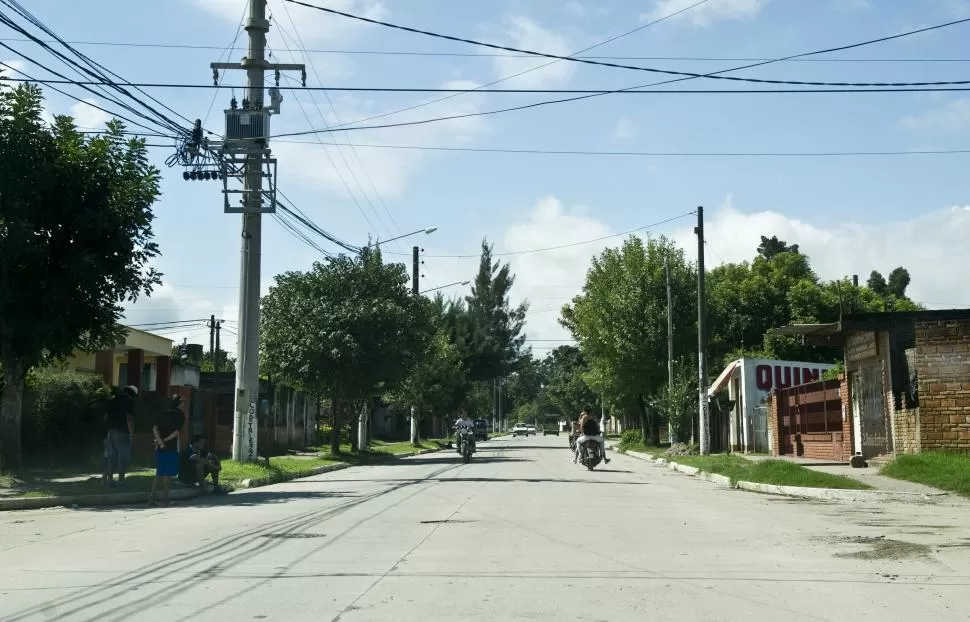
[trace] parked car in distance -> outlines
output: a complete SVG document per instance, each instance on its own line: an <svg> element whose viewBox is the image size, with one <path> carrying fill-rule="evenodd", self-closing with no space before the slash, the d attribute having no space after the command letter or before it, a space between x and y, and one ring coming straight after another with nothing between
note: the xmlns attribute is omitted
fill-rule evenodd
<svg viewBox="0 0 970 622"><path fill-rule="evenodd" d="M488 440L488 422L483 419L475 419L473 423L475 427L474 432L474 437L476 441L483 441Z"/></svg>
<svg viewBox="0 0 970 622"><path fill-rule="evenodd" d="M535 425L528 424L527 426L528 434L535 435L537 433Z"/></svg>
<svg viewBox="0 0 970 622"><path fill-rule="evenodd" d="M558 426L543 426L543 436L554 435L558 436L560 432Z"/></svg>
<svg viewBox="0 0 970 622"><path fill-rule="evenodd" d="M529 434L528 426L522 423L518 423L513 426L512 433L513 437L520 436L528 436Z"/></svg>

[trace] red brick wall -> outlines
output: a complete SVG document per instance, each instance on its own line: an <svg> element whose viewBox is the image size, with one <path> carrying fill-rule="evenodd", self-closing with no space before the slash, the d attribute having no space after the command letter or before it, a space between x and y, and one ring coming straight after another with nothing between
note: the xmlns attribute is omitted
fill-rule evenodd
<svg viewBox="0 0 970 622"><path fill-rule="evenodd" d="M781 455L781 440L779 434L779 430L780 426L779 421L780 413L778 392L774 392L769 396L768 403L768 412L767 416L768 420L769 435L771 443L770 452L772 456L777 456Z"/></svg>
<svg viewBox="0 0 970 622"><path fill-rule="evenodd" d="M843 420L842 424L843 440L846 452L850 458L855 452L853 417L849 388L849 382L847 374L844 373L839 376L840 384L840 395Z"/></svg>
<svg viewBox="0 0 970 622"><path fill-rule="evenodd" d="M970 453L970 320L917 320L916 325L916 364L919 375L919 402L920 444L922 450L941 449Z"/></svg>

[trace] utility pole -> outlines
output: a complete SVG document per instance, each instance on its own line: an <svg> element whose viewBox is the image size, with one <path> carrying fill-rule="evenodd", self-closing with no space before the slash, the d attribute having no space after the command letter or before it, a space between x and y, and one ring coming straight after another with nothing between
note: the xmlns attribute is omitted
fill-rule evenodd
<svg viewBox="0 0 970 622"><path fill-rule="evenodd" d="M210 356L213 363L213 369L215 370L216 351L215 338L215 329L216 321L214 313L210 318L208 325L210 329Z"/></svg>
<svg viewBox="0 0 970 622"><path fill-rule="evenodd" d="M666 257L664 261L665 269L667 301L667 325L668 369L668 410L671 404L670 404L673 393L674 376L673 349L673 322L672 289L670 276L669 261ZM673 426L671 420L672 413L668 412L668 438L669 442L673 443L675 439L673 437Z"/></svg>
<svg viewBox="0 0 970 622"><path fill-rule="evenodd" d="M215 348L213 358L213 368L214 372L219 372L221 347L220 344L220 340L221 324L222 320L217 320L215 328Z"/></svg>
<svg viewBox="0 0 970 622"><path fill-rule="evenodd" d="M698 384L699 406L699 442L701 455L708 455L710 451L709 424L709 407L707 392L708 387L706 363L707 338L706 331L706 303L705 280L705 248L703 206L698 206L697 211L697 225L694 230L698 240L698 274L697 295L698 317Z"/></svg>
<svg viewBox="0 0 970 622"><path fill-rule="evenodd" d="M412 292L415 297L420 296L420 254L421 250L419 246L413 246L412 251ZM410 439L413 445L417 445L419 441L419 437L418 414L414 405L411 406L410 430Z"/></svg>
<svg viewBox="0 0 970 622"><path fill-rule="evenodd" d="M266 36L271 24L266 18L267 0L249 0L249 15L245 25L249 40L248 54L238 63L211 63L214 81L218 86L219 69L235 69L247 71L247 86L240 110L234 97L226 114L226 132L220 147L218 177L223 180L224 212L242 214L240 292L235 405L232 456L233 460L250 462L257 460L257 408L259 396L259 347L262 214L276 212L276 160L269 149L270 115L279 113L282 99L278 88L281 70L298 70L302 72L302 83L306 85L305 65L268 63L265 57ZM270 106L264 104L264 82L267 69L275 71L276 85L270 89ZM243 190L230 189L227 182L230 177L243 179ZM242 193L241 206L230 206L229 195ZM211 178L210 172L205 170L203 179ZM201 134L199 121L196 133Z"/></svg>

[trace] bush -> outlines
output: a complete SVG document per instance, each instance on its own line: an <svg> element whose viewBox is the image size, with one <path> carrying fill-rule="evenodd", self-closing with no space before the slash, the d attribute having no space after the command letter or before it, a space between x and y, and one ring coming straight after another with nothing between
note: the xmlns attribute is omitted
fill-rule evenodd
<svg viewBox="0 0 970 622"><path fill-rule="evenodd" d="M697 445L690 445L683 443L673 443L670 447L664 454L665 456L672 457L691 456L699 454Z"/></svg>
<svg viewBox="0 0 970 622"><path fill-rule="evenodd" d="M641 430L628 430L623 432L620 438L619 447L620 450L625 450L631 448L640 447L644 445L643 435Z"/></svg>
<svg viewBox="0 0 970 622"><path fill-rule="evenodd" d="M25 388L22 426L24 454L28 462L69 461L91 457L93 446L100 450L103 435L106 408L111 396L111 390L98 375L48 370L36 370L29 375Z"/></svg>

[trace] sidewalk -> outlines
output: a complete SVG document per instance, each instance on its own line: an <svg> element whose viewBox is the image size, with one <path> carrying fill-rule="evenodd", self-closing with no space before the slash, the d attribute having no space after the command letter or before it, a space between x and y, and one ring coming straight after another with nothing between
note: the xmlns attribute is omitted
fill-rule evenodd
<svg viewBox="0 0 970 622"><path fill-rule="evenodd" d="M844 476L866 484L876 490L931 495L945 494L945 492L922 484L887 477L879 474L879 467L853 468L847 463L818 460L787 456L744 455L743 457L753 461L772 460L782 460L792 462L813 470L830 474Z"/></svg>

